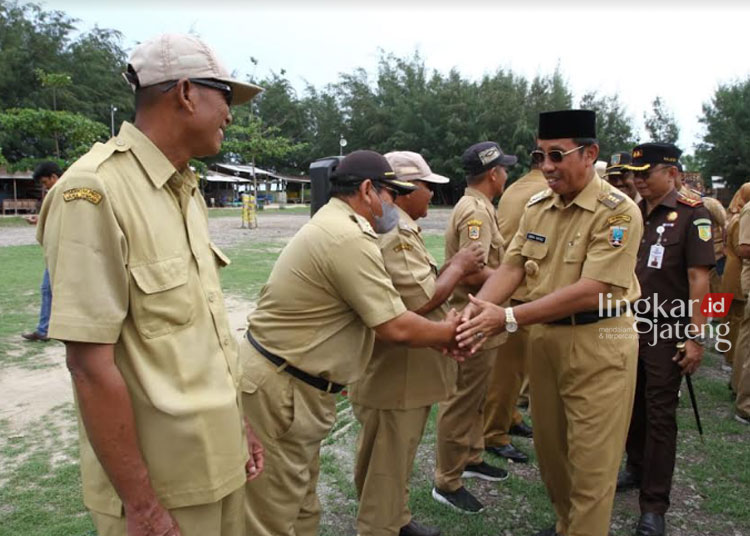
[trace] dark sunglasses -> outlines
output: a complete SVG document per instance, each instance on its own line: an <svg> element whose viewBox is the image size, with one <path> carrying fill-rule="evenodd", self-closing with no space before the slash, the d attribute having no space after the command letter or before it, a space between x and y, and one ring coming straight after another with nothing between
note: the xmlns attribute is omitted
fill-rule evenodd
<svg viewBox="0 0 750 536"><path fill-rule="evenodd" d="M233 98L233 91L230 85L216 80L203 78L189 78L188 80L192 83L221 91L226 101L228 106L231 106ZM171 81L161 91L165 93L176 87L179 81Z"/></svg>
<svg viewBox="0 0 750 536"><path fill-rule="evenodd" d="M532 162L536 164L543 164L547 157L554 163L560 163L563 161L564 157L577 151L583 148L584 144L579 146L568 151L552 150L546 153L540 149L535 150L530 153Z"/></svg>

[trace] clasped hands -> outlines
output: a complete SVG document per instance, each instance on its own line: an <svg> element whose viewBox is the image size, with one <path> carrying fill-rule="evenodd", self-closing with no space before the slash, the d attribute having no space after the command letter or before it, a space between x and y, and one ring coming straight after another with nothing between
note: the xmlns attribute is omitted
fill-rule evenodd
<svg viewBox="0 0 750 536"><path fill-rule="evenodd" d="M481 348L488 338L505 330L505 308L477 298L470 294L469 296L470 302L459 315L454 309L446 316L446 321L455 323L455 337L451 344L444 348L444 352L460 362L474 354Z"/></svg>

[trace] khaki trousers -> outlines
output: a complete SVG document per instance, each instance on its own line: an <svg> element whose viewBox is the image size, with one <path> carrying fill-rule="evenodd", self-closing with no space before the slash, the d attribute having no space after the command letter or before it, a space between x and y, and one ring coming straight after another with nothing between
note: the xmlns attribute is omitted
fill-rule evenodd
<svg viewBox="0 0 750 536"><path fill-rule="evenodd" d="M736 349L734 355L733 368L731 382L732 388L737 395L735 405L736 413L745 418L750 418L750 299L745 304L744 314L740 327L740 333L738 337Z"/></svg>
<svg viewBox="0 0 750 536"><path fill-rule="evenodd" d="M516 407L524 380L526 369L526 350L528 342L528 327L521 327L517 332L508 334L506 342L498 348L498 354L490 376L484 409L484 442L486 446L503 446L512 443L508 432L511 426L515 424L520 424L522 417Z"/></svg>
<svg viewBox="0 0 750 536"><path fill-rule="evenodd" d="M483 460L484 442L483 434L484 422L483 414L489 376L499 350L495 348L478 353L458 365L457 388L455 394L446 401L439 403L437 422L437 448L435 478L435 486L442 491L453 492L463 486L461 475L466 465L479 463Z"/></svg>
<svg viewBox="0 0 750 536"><path fill-rule="evenodd" d="M592 324L575 326L535 325L530 328L529 345L530 386L533 403L531 407L534 426L534 442L541 474L557 516L556 531L565 536L604 536L608 535L617 475L624 448L633 403L638 347L637 336L632 328L633 317L606 319Z"/></svg>
<svg viewBox="0 0 750 536"><path fill-rule="evenodd" d="M177 522L182 536L245 536L245 524L242 510L245 496L244 487L241 487L218 502L173 509L169 511ZM90 511L98 536L126 536L126 520L124 516L117 517L97 512Z"/></svg>
<svg viewBox="0 0 750 536"><path fill-rule="evenodd" d="M735 354L737 354L740 330L744 314L745 301L734 299L731 304L727 319L726 319L729 323L729 335L726 337L731 346L724 354L724 358L726 363L731 366L733 363ZM724 321L724 319L719 319L720 321Z"/></svg>
<svg viewBox="0 0 750 536"><path fill-rule="evenodd" d="M243 363L243 406L245 415L264 446L265 456L265 469L259 477L246 484L245 521L248 536L317 536L320 517L320 505L316 492L319 470L319 455L321 443L331 429L336 417L334 396L310 386L275 367L244 341L241 345L241 352L251 354Z"/></svg>
<svg viewBox="0 0 750 536"><path fill-rule="evenodd" d="M395 536L399 534L400 528L408 524L412 518L408 505L409 492L408 485L416 454L430 411L430 406L401 410L383 410L352 404L354 414L361 425L358 438L354 478L359 500L359 508L357 518L357 529L359 536Z"/></svg>

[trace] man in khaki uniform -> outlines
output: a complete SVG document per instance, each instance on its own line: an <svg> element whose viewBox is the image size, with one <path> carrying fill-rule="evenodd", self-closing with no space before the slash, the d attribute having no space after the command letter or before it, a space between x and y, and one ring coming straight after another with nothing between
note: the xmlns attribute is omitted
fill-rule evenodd
<svg viewBox="0 0 750 536"><path fill-rule="evenodd" d="M630 152L626 151L621 151L611 155L609 166L607 168L604 177L610 184L618 189L632 199L635 203L639 203L642 199L635 186L633 170L628 170L626 166L632 162L632 156Z"/></svg>
<svg viewBox="0 0 750 536"><path fill-rule="evenodd" d="M746 300L745 308L733 360L733 368L731 384L737 395L735 405L735 419L744 424L750 424L750 300ZM742 292L747 299L750 288L750 203L746 203L740 211L739 224L738 256L742 259L741 282Z"/></svg>
<svg viewBox="0 0 750 536"><path fill-rule="evenodd" d="M633 201L596 175L592 166L598 154L594 112L579 109L540 113L538 148L531 157L541 165L550 188L531 198L503 262L462 315L458 344L476 350L495 333L529 324L529 369L535 446L542 476L557 516L556 527L541 531L538 536L602 536L608 534L616 479L632 409L638 344L632 317L623 307L637 299L640 291L634 270L643 225L639 210ZM506 308L495 305L506 301L525 278L528 290L528 303Z"/></svg>
<svg viewBox="0 0 750 536"><path fill-rule="evenodd" d="M527 381L527 359L526 352L528 336L528 328L522 328L515 333L509 334L506 342L499 347L498 355L503 356L497 359L491 374L484 410L484 443L487 451L517 463L528 463L528 456L513 445L510 436L517 435L524 437L532 437L531 428L524 423L521 415L516 406L522 387ZM512 184L503 194L498 204L497 217L500 232L504 240L503 248L507 248L515 234L528 201L532 196L547 188L547 182L538 165L532 164L531 171ZM511 304L518 305L526 300L526 289L523 283L513 296Z"/></svg>
<svg viewBox="0 0 750 536"><path fill-rule="evenodd" d="M84 503L91 512L99 536L245 536L242 514L244 482L262 470L262 448L250 430L246 442L238 394L240 375L237 348L228 324L217 269L229 261L209 240L206 207L188 160L217 153L230 118L229 105L248 101L262 89L231 79L211 49L191 35L164 35L135 47L127 74L136 94L136 124L124 123L117 137L96 145L70 168L44 202L37 235L44 248L54 294L49 336L66 342L67 365L72 375L79 415Z"/></svg>
<svg viewBox="0 0 750 536"><path fill-rule="evenodd" d="M484 462L483 413L489 377L499 345L504 341L506 335L502 334L488 342L488 347L469 361L459 364L455 393L447 400L440 403L437 421L437 451L434 487L431 493L434 499L463 513L477 513L484 507L463 485L463 478L479 478L492 481L501 481L508 477L507 471ZM462 165L467 175L467 187L463 196L455 206L445 232L445 258L449 262L459 250L478 243L482 246L486 266L479 272L466 277L456 288L451 299L451 306L460 311L468 302L468 294L476 292L500 264L503 253L503 239L499 230L492 199L502 193L507 177L506 167L517 163L516 156L504 155L497 143L488 141L472 145L462 154Z"/></svg>
<svg viewBox="0 0 750 536"><path fill-rule="evenodd" d="M355 468L355 480L360 502L357 520L358 536L398 535L403 536L438 536L439 529L424 526L413 520L408 505L408 484L415 456L432 404L446 399L455 391L456 362L441 357L435 350L427 348L412 348L376 340L372 356L361 379L351 386L349 395L355 415L362 426L359 435ZM448 183L448 179L433 173L420 154L405 151L389 153L385 155L399 180L413 183L418 189L410 194L398 196L395 201L399 215L399 223L393 230L379 237L378 241L386 269L407 308L435 321L443 320L448 310L445 302L461 278L482 268L484 256L480 247L462 249L441 271L425 246L416 220L425 216L432 194L429 185Z"/></svg>
<svg viewBox="0 0 750 536"><path fill-rule="evenodd" d="M389 192L409 193L417 187L397 180L385 157L372 151L355 151L343 159L332 178L331 200L305 225L283 250L259 296L257 309L249 315L249 328L240 350L243 367L243 407L266 449L265 473L248 485L245 510L248 533L254 536L317 535L321 507L316 494L320 445L336 419L335 394L361 378L372 352L375 335L384 341L419 347L448 345L454 334L457 316L450 313L445 321L434 322L407 310L386 271L378 244L378 233L386 233L398 224L399 213ZM451 358L437 354L430 358L446 360Z"/></svg>

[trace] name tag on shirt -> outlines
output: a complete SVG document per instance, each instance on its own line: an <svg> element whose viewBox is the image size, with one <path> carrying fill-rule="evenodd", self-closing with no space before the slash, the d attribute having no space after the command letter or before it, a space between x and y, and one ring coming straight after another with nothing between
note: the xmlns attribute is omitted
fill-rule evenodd
<svg viewBox="0 0 750 536"><path fill-rule="evenodd" d="M651 268L657 269L661 269L663 261L664 251L664 247L660 245L656 244L650 247L650 253L647 265Z"/></svg>

